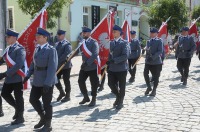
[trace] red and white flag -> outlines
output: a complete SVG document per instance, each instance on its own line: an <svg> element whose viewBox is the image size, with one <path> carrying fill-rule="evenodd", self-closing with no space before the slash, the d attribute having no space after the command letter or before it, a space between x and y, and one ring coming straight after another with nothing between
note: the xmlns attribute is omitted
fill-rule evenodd
<svg viewBox="0 0 200 132"><path fill-rule="evenodd" d="M193 37L196 44L196 46L197 48L199 44L198 35L198 29L196 25L196 21L192 23L189 29L189 35L191 35Z"/></svg>
<svg viewBox="0 0 200 132"><path fill-rule="evenodd" d="M28 66L30 66L35 48L35 35L37 31L37 28L40 27L45 29L46 28L47 16L47 11L45 10L43 10L31 23L20 35L18 39L18 41L23 47L24 45L24 47L26 51L26 59Z"/></svg>
<svg viewBox="0 0 200 132"><path fill-rule="evenodd" d="M162 39L164 44L165 51L166 55L169 51L169 46L167 41L168 33L167 26L167 22L163 22L159 30L158 37Z"/></svg>
<svg viewBox="0 0 200 132"><path fill-rule="evenodd" d="M124 20L122 27L123 35L123 39L128 41L129 43L131 41L130 32L130 28L127 20Z"/></svg>
<svg viewBox="0 0 200 132"><path fill-rule="evenodd" d="M110 44L109 40L113 38L111 34L112 34L112 28L114 24L114 18L113 13L109 14L106 15L93 30L91 33L91 37L97 40L99 45L99 55L101 63L101 69L103 69L105 67L106 63L108 60ZM110 21L109 23L107 22ZM109 19L110 18L112 19Z"/></svg>

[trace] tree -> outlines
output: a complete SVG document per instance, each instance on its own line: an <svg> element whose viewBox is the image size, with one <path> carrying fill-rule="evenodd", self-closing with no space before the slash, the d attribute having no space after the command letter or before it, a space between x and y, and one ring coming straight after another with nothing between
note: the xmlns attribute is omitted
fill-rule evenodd
<svg viewBox="0 0 200 132"><path fill-rule="evenodd" d="M55 0L55 1L47 10L48 14L48 18L47 27L51 29L55 27L56 25L56 21L52 19L54 18L58 18L62 16L61 15L63 7L72 2L70 1L72 0ZM22 11L23 12L26 14L32 15L31 16L32 18L42 9L46 1L47 0L18 0L19 7Z"/></svg>
<svg viewBox="0 0 200 132"><path fill-rule="evenodd" d="M198 19L196 18L200 17L200 6L198 6L194 7L194 9L192 11L192 19ZM200 22L199 24L200 19L198 22L197 20L197 26L200 26Z"/></svg>
<svg viewBox="0 0 200 132"><path fill-rule="evenodd" d="M158 28L161 26L162 22L166 21L167 17L168 18L171 16L170 22L169 20L168 25L168 31L172 34L174 34L180 31L180 29L183 25L184 27L188 21L187 7L186 6L184 0L158 0L154 2L153 3L150 7L145 7L145 11L146 11L149 17L149 22L150 26L153 26Z"/></svg>

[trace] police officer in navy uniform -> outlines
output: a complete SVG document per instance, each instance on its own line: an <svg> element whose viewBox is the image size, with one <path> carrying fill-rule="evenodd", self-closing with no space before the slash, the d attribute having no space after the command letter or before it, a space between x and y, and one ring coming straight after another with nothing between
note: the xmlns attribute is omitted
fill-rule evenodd
<svg viewBox="0 0 200 132"><path fill-rule="evenodd" d="M99 85L99 79L97 73L97 66L94 61L98 59L97 58L99 53L99 47L97 41L93 39L90 35L91 35L91 29L90 29L87 27L83 27L82 29L84 41L87 48L92 54L89 58L85 55L83 50L81 47L82 55L82 60L83 62L80 69L78 82L80 90L84 97L83 100L78 104L85 104L85 103L90 101L90 99L88 96L88 92L86 86L86 81L89 76L90 79L91 86L92 90L91 91L92 99L88 106L91 107L91 106L95 106L96 104L97 89Z"/></svg>
<svg viewBox="0 0 200 132"><path fill-rule="evenodd" d="M33 77L32 90L31 88L30 98L29 100L32 105L39 115L40 119L39 123L34 126L35 129L43 126L44 127L40 130L43 131L48 132L52 130L51 124L52 116L53 112L51 103L53 94L53 88L54 86L57 82L56 72L58 64L58 58L56 49L49 45L47 39L50 34L49 33L49 32L41 28L37 28L36 40L38 44L39 44L35 50L33 57L33 60L29 69L27 76L25 77L24 82L28 80L33 73ZM41 102L38 100L42 97L43 107L42 106Z"/></svg>
<svg viewBox="0 0 200 132"><path fill-rule="evenodd" d="M133 68L132 70L132 67L136 62L140 56L141 52L141 47L138 39L134 38L136 37L136 31L130 31L131 36L131 40L130 45L129 43L131 53L128 58L129 66L129 72L131 76L129 80L130 84L131 83L135 81L136 68L136 64Z"/></svg>
<svg viewBox="0 0 200 132"><path fill-rule="evenodd" d="M70 74L72 65L71 60L67 62L63 69L59 72L57 76L58 80L58 84L57 82L56 86L60 93L57 99L57 101L66 102L70 100L71 85L70 84ZM60 42L55 43L58 56L58 69L64 64L67 58L72 51L72 47L69 41L65 39L65 32L67 31L59 30L57 32L57 37L59 41ZM60 81L61 77L62 75L63 77L65 88L65 92L64 91ZM64 93L66 92L66 94Z"/></svg>
<svg viewBox="0 0 200 132"><path fill-rule="evenodd" d="M162 59L163 47L163 43L161 39L157 37L158 33L158 29L154 27L153 26L150 30L150 37L151 39L147 41L146 50L145 68L144 69L144 77L147 87L146 92L145 90L145 95L148 95L150 91L152 91L150 95L150 96L154 96L156 95L156 91L159 81L160 74L162 67ZM149 74L149 70L152 74L153 80L154 80L153 85L153 91L150 84Z"/></svg>
<svg viewBox="0 0 200 132"><path fill-rule="evenodd" d="M120 35L122 31L121 27L115 25L112 32L114 37L114 40L110 42L110 52L107 64L109 66L108 79L108 84L112 91L116 96L116 99L113 105L117 109L121 109L123 106L123 102L125 94L126 83L126 79L128 67L128 42L122 39Z"/></svg>
<svg viewBox="0 0 200 132"><path fill-rule="evenodd" d="M181 82L183 82L183 85L187 85L187 81L191 59L193 56L193 54L196 48L196 45L194 41L193 37L188 35L189 28L187 27L183 27L181 31L182 31L182 35L178 38L178 42L177 49L175 55L175 56L177 60L177 66L179 73L180 71L181 77Z"/></svg>
<svg viewBox="0 0 200 132"><path fill-rule="evenodd" d="M5 76L5 81L3 85L1 96L12 106L15 108L15 114L13 117L14 121L10 123L13 125L19 124L24 122L23 111L24 113L24 108L23 89L23 85L22 80L23 82L22 76L21 76L16 72L20 69L24 71L25 68L24 65L26 53L24 47L17 42L17 40L19 33L16 32L9 29L7 29L6 36L6 40L9 45L9 47L3 57L5 61L6 55L8 52L8 56L15 62L15 65L11 66L7 66L7 71L3 73L0 73L0 80L4 78ZM2 58L0 65L4 62ZM11 93L14 91L14 98Z"/></svg>

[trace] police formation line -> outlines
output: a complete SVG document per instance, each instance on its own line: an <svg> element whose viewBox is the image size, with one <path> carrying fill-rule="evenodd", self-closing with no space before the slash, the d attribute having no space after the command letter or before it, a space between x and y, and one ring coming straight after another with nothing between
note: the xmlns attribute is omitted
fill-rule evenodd
<svg viewBox="0 0 200 132"><path fill-rule="evenodd" d="M57 32L58 41L55 45L55 47L49 45L47 39L49 35L49 32L41 28L37 28L36 40L39 45L35 49L32 62L28 72L25 77L22 78L20 71L24 71L24 65L26 53L24 47L17 42L18 33L8 29L6 33L6 40L9 45L9 47L0 62L1 66L5 61L7 65L7 71L0 74L0 80L6 78L2 89L1 96L16 110L11 125L23 123L24 121L23 112L24 114L23 84L33 75L32 87L29 101L40 117L39 123L33 127L37 129L42 127L41 131L51 131L52 129L51 125L52 115L53 112L51 104L54 84L56 86L60 93L56 101L66 102L70 100L71 85L70 84L70 73L72 65L71 61L69 60L59 74L55 75L57 70L66 60L68 56L72 51L72 47L69 41L65 39L65 31L61 30ZM112 32L115 39L110 42L110 52L107 63L108 80L108 84L112 91L116 95L116 99L113 105L117 109L121 109L123 106L123 102L125 94L127 72L128 70L131 76L129 80L130 84L135 81L136 67L135 63L137 62L141 55L141 47L139 42L136 38L136 32L131 30L131 41L130 43L125 40L123 40L121 36L122 30L119 26L115 25ZM80 49L82 54L82 63L79 74L78 82L80 90L83 95L83 100L78 104L84 104L90 101L89 106L94 106L96 103L97 89L100 91L103 90L103 85L105 81L105 75L102 81L99 90L99 79L97 73L97 63L99 51L98 42L90 36L91 29L85 27L82 29L84 42ZM162 70L162 66L164 58L164 45L161 39L157 37L158 31L156 28L150 28L150 40L148 40L145 48L146 50L146 55L144 71L144 77L147 87L144 95L156 96L156 91L159 81L160 73ZM189 68L192 56L196 46L192 37L188 35L189 27L182 27L182 34L178 40L178 45L175 56L177 60L177 68L181 75L181 82L186 86L188 76ZM86 87L86 81L88 77L90 78L91 88L91 102L88 95L88 91ZM0 116L4 115L2 108L2 100L0 97ZM59 81L63 75L65 90ZM149 70L152 75L153 87L150 83ZM38 100L42 97L42 103ZM12 96L11 92L14 92L14 97ZM10 64L11 60L15 64ZM104 68L100 71L103 72Z"/></svg>

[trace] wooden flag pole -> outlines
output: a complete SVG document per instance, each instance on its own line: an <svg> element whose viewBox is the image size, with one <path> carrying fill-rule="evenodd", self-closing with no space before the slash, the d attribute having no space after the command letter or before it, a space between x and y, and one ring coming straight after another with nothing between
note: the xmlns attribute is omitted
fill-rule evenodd
<svg viewBox="0 0 200 132"><path fill-rule="evenodd" d="M106 65L102 75L101 74L100 84L101 84L104 77L106 73L108 66L109 65Z"/></svg>
<svg viewBox="0 0 200 132"><path fill-rule="evenodd" d="M132 70L134 68L141 58L142 56L141 54L140 56L132 67Z"/></svg>

